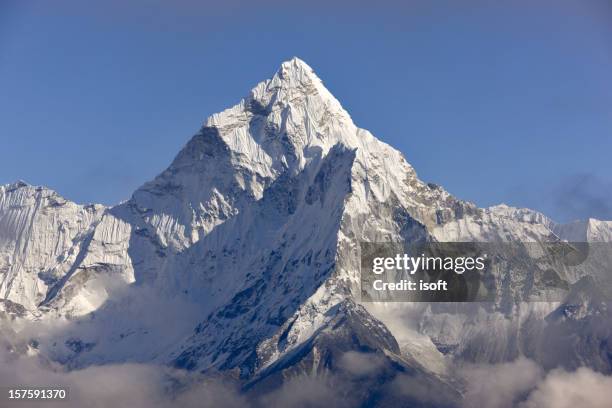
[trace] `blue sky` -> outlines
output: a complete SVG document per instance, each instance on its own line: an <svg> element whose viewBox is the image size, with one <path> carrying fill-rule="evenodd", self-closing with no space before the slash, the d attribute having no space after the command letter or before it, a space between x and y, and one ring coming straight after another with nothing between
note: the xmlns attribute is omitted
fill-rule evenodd
<svg viewBox="0 0 612 408"><path fill-rule="evenodd" d="M422 0L367 2L341 0L298 2L230 0L216 3L207 1L4 1L0 2L0 184L20 179L49 186L73 201L112 204L129 197L134 189L163 170L209 114L233 105L258 82L272 75L282 61L297 55L311 65L360 126L402 151L422 179L440 184L459 197L486 206L502 202L538 209L561 221L590 216L612 219L612 4L608 0L452 1Z"/></svg>

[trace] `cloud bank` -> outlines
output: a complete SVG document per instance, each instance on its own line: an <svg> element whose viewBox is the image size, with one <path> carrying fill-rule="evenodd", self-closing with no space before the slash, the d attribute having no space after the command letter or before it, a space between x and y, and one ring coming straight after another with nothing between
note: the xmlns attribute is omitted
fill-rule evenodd
<svg viewBox="0 0 612 408"><path fill-rule="evenodd" d="M420 401L430 407L438 406L464 408L482 407L493 408L608 408L612 399L612 378L587 368L581 368L573 372L556 369L546 374L540 366L531 360L521 358L513 362L490 365L465 365L457 370L466 387L463 400L449 402L449 396L443 394L436 384L423 377L400 374L387 378L386 363L381 355L373 353L346 352L337 361L337 370L320 372L316 375L301 374L284 380L282 385L270 391L255 395L242 393L237 382L225 378L208 376L153 364L110 364L69 371L57 364L35 355L26 355L13 349L9 342L0 341L0 387L25 386L66 387L69 391L69 401L43 403L47 407L85 407L102 408L124 406L136 408L159 408L171 406L180 408L203 407L255 408L274 406L309 407L350 407L358 405L353 392L358 384L371 385L386 378L381 390L395 401ZM24 407L24 402L8 403L3 394L0 407Z"/></svg>
<svg viewBox="0 0 612 408"><path fill-rule="evenodd" d="M483 407L496 408L603 408L612 406L612 377L594 371L584 366L571 373L558 368L545 374L542 368L532 361L525 358L520 358L513 362L491 365L479 365L467 366L461 369L461 373L467 385L465 397L462 403L463 408Z"/></svg>

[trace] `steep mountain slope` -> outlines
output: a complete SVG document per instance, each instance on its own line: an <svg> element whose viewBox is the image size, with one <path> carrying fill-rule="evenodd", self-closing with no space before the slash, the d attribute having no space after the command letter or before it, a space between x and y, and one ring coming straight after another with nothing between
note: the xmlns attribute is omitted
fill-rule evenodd
<svg viewBox="0 0 612 408"><path fill-rule="evenodd" d="M447 369L453 358L474 361L504 361L526 354L544 362L563 357L545 353L535 345L545 345L547 322L561 322L560 302L528 303L536 264L514 265L492 277L494 290L503 295L494 304L449 305L360 303L360 242L528 242L537 245L564 240L610 242L612 224L591 220L584 226L560 226L537 212L503 206L481 209L470 203L456 199L439 186L423 183L400 153L357 126L308 65L296 58L284 63L272 79L260 83L238 105L210 117L164 172L137 190L129 200L114 207L78 206L45 189L16 184L0 189L0 293L5 311L42 322L62 322L61 328L36 339L40 352L71 367L126 361L159 362L193 370L226 372L247 381L248 387L269 387L299 373L337 372L345 352L357 351L383 358L389 379L402 374L444 390L452 401L460 388ZM587 287L581 279L594 271L584 270L565 276L574 304ZM609 336L599 323L580 330L597 330L596 342L576 350L576 360L592 354ZM590 361L604 372L610 368L602 353Z"/></svg>
<svg viewBox="0 0 612 408"><path fill-rule="evenodd" d="M31 313L36 313L38 306L47 299L53 297L55 289L64 281L70 279L83 257L96 225L100 220L104 208L98 205L80 206L65 199L56 193L43 187L32 187L21 181L7 186L0 186L0 299L20 305Z"/></svg>

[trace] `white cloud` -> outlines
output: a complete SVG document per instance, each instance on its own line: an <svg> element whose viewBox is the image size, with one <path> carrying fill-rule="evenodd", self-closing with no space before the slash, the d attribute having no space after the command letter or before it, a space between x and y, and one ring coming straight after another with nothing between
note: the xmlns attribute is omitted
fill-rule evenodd
<svg viewBox="0 0 612 408"><path fill-rule="evenodd" d="M498 408L512 408L518 399L523 398L538 384L542 377L542 369L532 361L524 358L520 358L513 362L490 365L472 365L463 367L460 372L465 381L467 389L464 397L463 406L467 408L477 407Z"/></svg>
<svg viewBox="0 0 612 408"><path fill-rule="evenodd" d="M583 367L571 373L561 370L555 370L549 373L545 380L531 393L527 401L520 408L608 408L612 406L612 377L604 375Z"/></svg>
<svg viewBox="0 0 612 408"><path fill-rule="evenodd" d="M374 375L384 367L384 358L378 354L372 353L362 353L353 351L349 351L342 355L338 363L338 367L352 375L359 377Z"/></svg>
<svg viewBox="0 0 612 408"><path fill-rule="evenodd" d="M261 402L262 407L267 407L322 408L332 408L353 407L354 403L347 394L341 391L343 387L338 384L334 384L334 379L331 377L327 378L324 376L313 377L304 375L302 376L297 376L285 382L282 387L262 397Z"/></svg>
<svg viewBox="0 0 612 408"><path fill-rule="evenodd" d="M466 384L467 388L463 404L465 408L481 407L494 408L510 408L514 407L525 408L612 408L612 378L584 367L573 372L569 372L559 369L551 371L544 377L542 368L532 361L524 358L519 358L515 362L490 365L473 365L464 367L460 371Z"/></svg>
<svg viewBox="0 0 612 408"><path fill-rule="evenodd" d="M45 403L45 406L69 408L75 407L112 408L127 406L134 408L159 408L174 406L183 408L248 407L247 401L231 386L220 381L203 380L199 375L152 364L118 364L95 366L66 372L61 366L44 361L35 356L25 356L0 349L0 386L5 387L27 386L32 387L60 387L68 389L69 400L55 403ZM23 402L19 401L7 406L7 400L0 400L0 407L24 407ZM180 389L177 384L183 384Z"/></svg>
<svg viewBox="0 0 612 408"><path fill-rule="evenodd" d="M382 356L370 353L348 352L343 354L338 363L339 370L336 374L321 373L316 377L304 375L284 379L283 385L263 396L243 395L235 384L189 372L152 364L112 364L67 371L64 367L38 357L10 351L14 344L15 333L0 339L0 386L56 386L69 388L69 401L44 406L70 408L75 407L112 408L123 406L138 408L158 408L173 406L184 408L217 407L241 408L275 406L310 407L348 407L355 403L351 398L354 385L347 379L356 377L361 381L366 377L377 378L384 370L385 361ZM542 369L531 360L521 358L513 362L490 365L467 365L458 370L467 387L462 405L467 408L479 407L496 408L608 408L612 406L612 378L585 368L572 372L554 370L545 376ZM454 396L441 394L440 384L422 378L399 374L388 384L387 391L401 400L423 401L432 404L448 405ZM22 407L24 403L15 403L14 407ZM10 407L4 400L0 405Z"/></svg>
<svg viewBox="0 0 612 408"><path fill-rule="evenodd" d="M454 406L457 396L450 393L447 389L442 387L441 383L432 381L426 377L420 376L412 376L404 374L399 374L393 380L387 388L391 396L400 401L413 401L417 404L422 404L445 407Z"/></svg>

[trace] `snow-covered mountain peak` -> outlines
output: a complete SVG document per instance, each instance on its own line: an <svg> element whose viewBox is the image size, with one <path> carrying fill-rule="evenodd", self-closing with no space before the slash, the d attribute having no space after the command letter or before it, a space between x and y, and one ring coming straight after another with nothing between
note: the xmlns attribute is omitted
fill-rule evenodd
<svg viewBox="0 0 612 408"><path fill-rule="evenodd" d="M355 180L352 193L356 198L354 211L367 212L366 201L382 202L392 197L411 209L416 218L427 224L436 223L438 209L448 213L454 201L442 188L432 189L418 179L415 172L400 152L376 138L368 131L357 127L338 101L326 88L310 67L297 57L283 63L271 79L260 82L236 105L210 117L199 131L180 152L169 168L159 176L136 191L131 202L147 224L153 227L161 245L183 250L263 197L266 189L282 178L292 178L305 171L311 171L339 145L356 152L350 176Z"/></svg>
<svg viewBox="0 0 612 408"><path fill-rule="evenodd" d="M394 186L381 187L372 185L366 193L385 197L393 190L399 191L407 173L413 174L412 169L399 152L374 137L367 131L356 127L347 113L306 63L295 58L283 63L271 79L261 82L236 105L210 117L199 131L180 152L167 170L135 192L129 205L136 209L146 223L154 228L161 244L182 250L262 197L265 190L281 177L293 177L325 158L338 144L355 151L360 173L380 174L379 179Z"/></svg>
<svg viewBox="0 0 612 408"><path fill-rule="evenodd" d="M554 223L550 218L539 212L528 208L519 208L510 206L504 203L487 208L488 212L497 216L510 219L521 222L536 224L541 224L551 228Z"/></svg>
<svg viewBox="0 0 612 408"><path fill-rule="evenodd" d="M350 116L342 107L338 101L324 85L322 81L310 66L301 59L295 57L290 60L282 63L281 66L269 83L269 89L277 92L276 96L290 98L304 91L312 93L318 96L326 103L328 108L333 109L334 113L344 116L346 120L350 121ZM285 103L290 103L291 99L285 101ZM285 93L279 92L284 89Z"/></svg>
<svg viewBox="0 0 612 408"><path fill-rule="evenodd" d="M37 307L45 298L49 290L57 284L70 270L93 227L101 217L106 207L99 205L79 205L66 199L53 190L40 186L33 186L21 181L0 186L0 299L16 302L31 311L35 311Z"/></svg>
<svg viewBox="0 0 612 408"><path fill-rule="evenodd" d="M387 177L393 172L398 179L404 180L406 172L416 178L413 169L405 160L400 152L376 138L369 131L357 127L339 102L327 89L309 65L296 57L283 63L271 79L260 82L250 93L235 106L213 115L206 122L202 132L213 133L217 142L221 141L227 148L233 164L243 169L249 169L255 172L259 178L273 180L287 171L291 174L297 174L311 162L325 156L335 146L339 144L357 152L356 161L362 169L386 174L381 179L398 185ZM385 188L382 196L387 196L391 189Z"/></svg>
<svg viewBox="0 0 612 408"><path fill-rule="evenodd" d="M608 242L612 240L612 221L604 221L593 218L589 218L586 220L578 220L563 224L556 225L555 232L564 239L571 241L582 242L580 241L599 242Z"/></svg>
<svg viewBox="0 0 612 408"><path fill-rule="evenodd" d="M300 86L298 84L311 83L315 86L322 85L322 82L312 68L305 62L297 57L291 59L283 62L270 82L274 82L277 86L283 86L287 88Z"/></svg>
<svg viewBox="0 0 612 408"><path fill-rule="evenodd" d="M0 188L2 192L9 190L15 190L19 188L30 186L29 183L26 182L21 179L14 182L3 185L0 185Z"/></svg>
<svg viewBox="0 0 612 408"><path fill-rule="evenodd" d="M212 116L206 121L205 127L213 127L217 128L230 148L235 148L242 153L249 153L253 151L240 150L241 145L245 146L282 144L297 151L288 154L296 153L300 157L299 150L316 146L322 148L325 153L338 142L348 145L349 140L342 140L341 128L355 128L351 118L338 101L326 88L310 66L297 57L283 63L271 79L263 81L254 87L246 97L233 107ZM283 158L275 157L286 152L276 146L272 149L263 148L271 160ZM241 133L249 133L253 140L245 140Z"/></svg>

